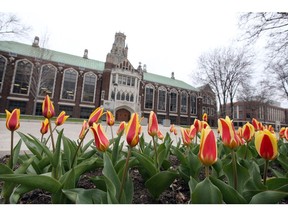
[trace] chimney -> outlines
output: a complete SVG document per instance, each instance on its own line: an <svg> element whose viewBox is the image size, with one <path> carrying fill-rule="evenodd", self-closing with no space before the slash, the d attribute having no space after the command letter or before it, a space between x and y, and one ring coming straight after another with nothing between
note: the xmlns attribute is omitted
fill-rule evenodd
<svg viewBox="0 0 288 216"><path fill-rule="evenodd" d="M175 79L174 72L172 72L171 75L171 79Z"/></svg>
<svg viewBox="0 0 288 216"><path fill-rule="evenodd" d="M83 58L88 59L88 49L85 49L84 52Z"/></svg>
<svg viewBox="0 0 288 216"><path fill-rule="evenodd" d="M32 46L35 47L39 47L39 37L37 36L35 36Z"/></svg>

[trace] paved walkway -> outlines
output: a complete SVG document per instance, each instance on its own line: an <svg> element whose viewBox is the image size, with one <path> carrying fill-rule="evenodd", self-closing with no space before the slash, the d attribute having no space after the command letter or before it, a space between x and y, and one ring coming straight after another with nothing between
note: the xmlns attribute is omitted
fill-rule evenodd
<svg viewBox="0 0 288 216"><path fill-rule="evenodd" d="M18 131L26 134L30 134L40 139L41 137L40 129L41 125L41 121L31 120L20 120L20 127L16 132L14 138L14 146L18 142L20 138L17 132ZM7 129L5 125L6 121L4 118L0 120L0 157L10 153L10 147L11 133ZM76 123L67 122L63 125L58 127L58 129L64 129L64 135L73 140L77 140L82 126L82 122ZM149 142L151 139L147 132L147 126L143 126L143 132L145 137L145 141ZM108 138L112 138L110 126L106 128L104 121L102 124L106 130L106 135L107 133ZM169 127L163 127L163 125L158 125L164 136L169 131ZM89 131L85 139L86 141L93 139L93 134ZM113 134L115 138L116 132L119 125L115 125L111 128L113 128ZM27 150L26 144L22 143L21 150L23 151ZM178 138L180 134L179 126L176 126L178 133ZM175 136L173 134L172 138L175 140ZM125 139L123 135L122 137L123 141ZM48 137L48 133L44 136ZM53 138L56 140L56 137Z"/></svg>

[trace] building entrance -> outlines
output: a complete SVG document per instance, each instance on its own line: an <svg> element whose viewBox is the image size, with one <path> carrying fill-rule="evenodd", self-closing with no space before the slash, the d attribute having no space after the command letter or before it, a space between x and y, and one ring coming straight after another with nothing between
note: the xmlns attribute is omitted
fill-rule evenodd
<svg viewBox="0 0 288 216"><path fill-rule="evenodd" d="M131 115L129 111L125 109L120 109L116 111L116 115L115 120L118 121L123 121L128 122L130 119L130 115Z"/></svg>

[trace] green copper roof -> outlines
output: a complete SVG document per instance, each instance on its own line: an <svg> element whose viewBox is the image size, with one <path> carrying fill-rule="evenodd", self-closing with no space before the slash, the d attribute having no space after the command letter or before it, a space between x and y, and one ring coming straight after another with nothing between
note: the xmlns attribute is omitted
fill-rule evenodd
<svg viewBox="0 0 288 216"><path fill-rule="evenodd" d="M43 48L35 47L34 46L25 44L11 41L0 41L0 50L14 54L22 55L46 60L64 64L81 67L81 68L97 70L102 71L104 70L104 64L106 63L99 61L90 59L86 59L82 57L68 54Z"/></svg>
<svg viewBox="0 0 288 216"><path fill-rule="evenodd" d="M174 87L184 89L196 91L198 91L197 89L190 85L180 80L174 79L159 75L151 73L144 72L143 75L143 80L145 81L157 83Z"/></svg>

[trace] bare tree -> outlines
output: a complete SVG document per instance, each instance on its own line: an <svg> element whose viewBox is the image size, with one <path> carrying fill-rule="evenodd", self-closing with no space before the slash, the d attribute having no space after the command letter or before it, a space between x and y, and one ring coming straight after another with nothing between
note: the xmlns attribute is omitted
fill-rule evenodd
<svg viewBox="0 0 288 216"><path fill-rule="evenodd" d="M249 79L251 73L251 69L252 61L250 56L242 49L229 47L227 48L219 48L203 54L199 57L198 62L198 67L199 69L196 76L198 81L202 83L208 83L211 87L215 93L218 100L219 105L220 109L220 116L225 118L226 114L226 105L229 99L231 103L231 114L233 114L233 101L239 85Z"/></svg>
<svg viewBox="0 0 288 216"><path fill-rule="evenodd" d="M274 91L276 87L271 83L269 79L263 79L258 82L256 86L251 84L247 83L241 85L237 95L237 100L243 102L244 102L245 106L249 111L245 112L251 114L250 118L252 119L253 117L257 118L261 118L260 117L259 113L261 108L263 111L263 121L265 122L267 118L266 114L267 116L266 108L273 103L273 100L275 91Z"/></svg>
<svg viewBox="0 0 288 216"><path fill-rule="evenodd" d="M27 34L31 29L31 27L26 25L22 23L20 18L18 18L15 14L7 13L1 13L0 11L0 38L4 38L8 37L11 38L11 36L26 36Z"/></svg>
<svg viewBox="0 0 288 216"><path fill-rule="evenodd" d="M275 57L284 52L287 53L288 49L288 12L262 12L254 13L250 12L248 13L244 13L240 15L239 20L239 26L244 32L241 39L247 40L250 44L256 41L260 38L264 38L267 39L267 43L266 48L272 51L271 57Z"/></svg>

